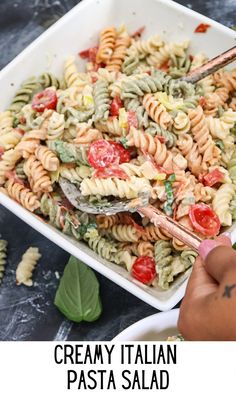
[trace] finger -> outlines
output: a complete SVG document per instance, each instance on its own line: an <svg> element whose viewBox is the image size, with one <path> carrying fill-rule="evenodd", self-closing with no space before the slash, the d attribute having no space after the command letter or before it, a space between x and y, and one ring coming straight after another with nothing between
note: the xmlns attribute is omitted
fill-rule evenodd
<svg viewBox="0 0 236 393"><path fill-rule="evenodd" d="M232 270L236 270L236 252L231 246L225 245L219 245L219 242L212 240L206 240L201 243L199 249L199 253L203 261L203 265L210 276L219 283L221 282L227 272Z"/></svg>
<svg viewBox="0 0 236 393"><path fill-rule="evenodd" d="M231 248L232 244L231 241L229 237L223 234L223 235L218 236L217 238L217 242L218 242L223 245L228 246L230 246Z"/></svg>
<svg viewBox="0 0 236 393"><path fill-rule="evenodd" d="M200 258L201 257L198 257L195 262L193 268L188 284L186 291L186 295L188 296L192 295L197 296L198 293L200 297L203 293L208 294L216 290L217 286L216 282L213 277L209 274L205 268L205 267ZM221 235L216 239L219 244L232 246L231 245L231 241L227 236Z"/></svg>
<svg viewBox="0 0 236 393"><path fill-rule="evenodd" d="M193 268L187 287L186 292L186 296L189 300L190 298L195 299L204 295L208 295L216 290L218 285L217 284L213 278L209 275L201 261L200 257L198 257L195 262Z"/></svg>

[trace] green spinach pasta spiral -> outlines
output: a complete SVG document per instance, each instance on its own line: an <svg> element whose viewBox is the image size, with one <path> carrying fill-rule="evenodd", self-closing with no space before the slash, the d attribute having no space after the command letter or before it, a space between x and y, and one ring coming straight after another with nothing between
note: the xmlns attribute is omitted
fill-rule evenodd
<svg viewBox="0 0 236 393"><path fill-rule="evenodd" d="M40 89L40 85L35 78L31 78L24 82L18 90L15 95L9 108L10 111L15 112L19 112L23 106L29 103L34 93L35 93Z"/></svg>

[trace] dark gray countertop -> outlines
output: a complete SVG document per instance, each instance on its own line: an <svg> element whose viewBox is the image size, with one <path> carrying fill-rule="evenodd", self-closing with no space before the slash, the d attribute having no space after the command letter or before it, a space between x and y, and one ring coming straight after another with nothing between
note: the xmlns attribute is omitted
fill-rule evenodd
<svg viewBox="0 0 236 393"><path fill-rule="evenodd" d="M103 313L99 320L91 324L87 323L73 324L63 318L53 304L54 295L59 282L55 275L56 271L61 274L68 259L68 254L28 226L0 205L0 237L9 241L9 251L8 264L5 277L0 289L0 340L110 340L126 327L138 320L156 312L157 311L97 273L101 288L101 295L103 306ZM80 1L73 0L0 0L0 69L5 65L49 26ZM206 15L230 27L236 24L235 15L235 6L236 0L182 0L178 2ZM31 288L21 286L16 288L15 281L15 269L23 252L30 246L38 246L43 256L34 275L36 285Z"/></svg>

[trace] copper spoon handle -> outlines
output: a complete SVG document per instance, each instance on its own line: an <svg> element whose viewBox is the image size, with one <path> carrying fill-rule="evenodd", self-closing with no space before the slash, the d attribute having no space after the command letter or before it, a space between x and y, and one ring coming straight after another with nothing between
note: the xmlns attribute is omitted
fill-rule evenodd
<svg viewBox="0 0 236 393"><path fill-rule="evenodd" d="M234 46L234 47L219 55L209 61L205 64L197 68L190 72L184 77L181 78L181 80L195 84L193 83L195 83L209 75L212 74L221 68L222 68L228 64L236 60L236 46Z"/></svg>
<svg viewBox="0 0 236 393"><path fill-rule="evenodd" d="M138 211L150 219L150 220L155 226L160 227L165 230L171 235L179 240L194 250L198 251L199 246L202 241L202 239L188 229L177 222L171 218L165 215L157 209L150 205L146 207L139 208Z"/></svg>

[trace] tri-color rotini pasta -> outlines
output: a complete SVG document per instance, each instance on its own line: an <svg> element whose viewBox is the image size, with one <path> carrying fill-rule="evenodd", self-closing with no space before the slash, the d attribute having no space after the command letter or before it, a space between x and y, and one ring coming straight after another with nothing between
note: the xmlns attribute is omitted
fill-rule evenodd
<svg viewBox="0 0 236 393"><path fill-rule="evenodd" d="M120 213L108 216L103 214L93 215L76 210L67 200L60 187L60 179L67 179L79 189L84 200L99 207L112 206L113 200L134 199L145 195L150 203L204 238L215 236L222 228L230 226L236 218L236 70L221 70L193 85L178 79L207 61L206 55L192 53L190 42L167 42L158 34L143 38L131 35L125 27L108 26L101 31L96 47L81 51L78 58L71 56L65 60L63 76L55 76L49 71L23 82L6 110L0 114L0 190L27 209L77 241L83 241L102 258L125 267L132 276L143 283L167 290L177 278L192 266L197 254L164 230L156 227L146 218L136 213ZM32 285L32 271L40 255L36 249L30 249L23 259L17 271L17 282ZM85 67L79 64L79 57L87 60ZM2 253L5 258L4 243L2 243Z"/></svg>

